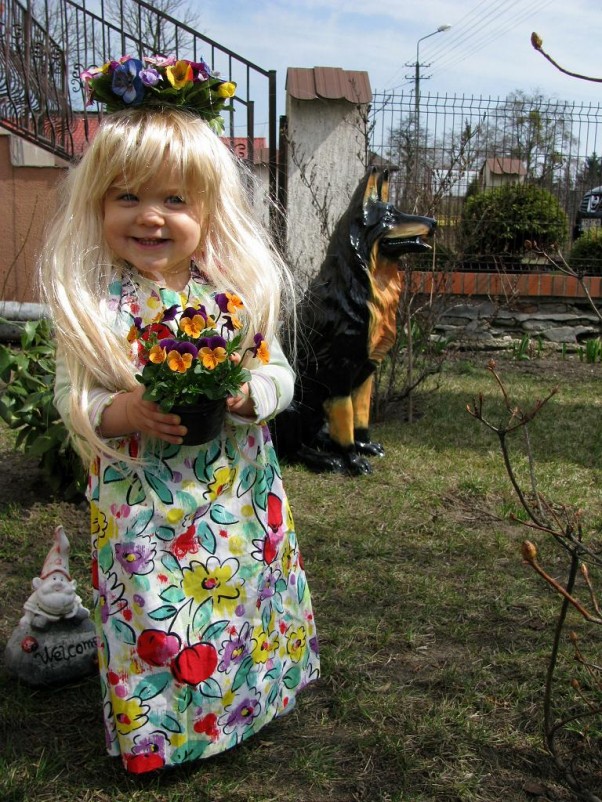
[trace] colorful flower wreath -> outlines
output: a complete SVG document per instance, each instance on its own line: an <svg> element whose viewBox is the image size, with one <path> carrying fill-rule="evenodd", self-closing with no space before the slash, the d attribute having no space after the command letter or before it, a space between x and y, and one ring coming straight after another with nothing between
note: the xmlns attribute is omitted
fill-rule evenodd
<svg viewBox="0 0 602 802"><path fill-rule="evenodd" d="M202 60L197 62L171 57L142 57L142 60L128 56L123 56L118 60L112 60L99 67L91 67L79 74L87 90L87 105L97 102L104 104L108 112L139 106L175 106L191 110L206 120L216 133L222 133L224 126L221 112L233 108L227 103L235 94L236 86L233 82L225 81Z"/></svg>

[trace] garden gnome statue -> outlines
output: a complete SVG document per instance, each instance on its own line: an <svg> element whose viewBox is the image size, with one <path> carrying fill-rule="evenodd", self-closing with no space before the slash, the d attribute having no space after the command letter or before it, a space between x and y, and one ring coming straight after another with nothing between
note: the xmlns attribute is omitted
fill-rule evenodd
<svg viewBox="0 0 602 802"><path fill-rule="evenodd" d="M7 644L5 658L7 670L31 686L42 686L69 681L90 673L96 669L96 645L95 628L89 618L89 613L76 593L76 583L69 574L69 541L62 526L57 526L54 533L54 542L46 558L40 575L32 580L33 591L25 603L23 615Z"/></svg>

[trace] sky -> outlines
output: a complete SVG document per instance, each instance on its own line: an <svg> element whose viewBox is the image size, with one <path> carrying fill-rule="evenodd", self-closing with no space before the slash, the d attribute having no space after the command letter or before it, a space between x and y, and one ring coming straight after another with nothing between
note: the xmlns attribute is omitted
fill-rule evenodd
<svg viewBox="0 0 602 802"><path fill-rule="evenodd" d="M259 0L255 2L243 0L190 0L189 6L198 18L198 31L265 69L276 69L278 85L278 114L284 114L286 68L324 66L367 71L373 91L412 91L417 57L421 65L421 94L503 97L516 90L562 100L602 104L602 84L566 77L530 46L530 37L533 30L542 38L544 49L565 69L602 79L602 0L413 0ZM451 25L449 31L433 33L442 25Z"/></svg>

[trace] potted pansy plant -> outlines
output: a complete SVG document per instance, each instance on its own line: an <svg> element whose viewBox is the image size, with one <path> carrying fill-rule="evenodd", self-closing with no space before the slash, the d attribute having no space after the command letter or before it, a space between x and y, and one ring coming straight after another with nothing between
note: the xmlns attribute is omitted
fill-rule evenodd
<svg viewBox="0 0 602 802"><path fill-rule="evenodd" d="M187 444L199 444L215 438L221 430L226 409L225 398L236 393L251 376L241 362L247 352L264 364L269 363L269 348L261 333L254 334L253 345L241 351L242 327L240 316L243 306L241 299L232 292L215 294L215 302L219 311L216 317L209 314L203 305L192 305L182 309L177 305L173 305L160 314L156 320L143 327L141 318L135 318L128 335L128 340L134 348L136 357L143 370L135 377L146 389L142 398L157 403L164 412L173 412L179 415L189 431L184 441Z"/></svg>

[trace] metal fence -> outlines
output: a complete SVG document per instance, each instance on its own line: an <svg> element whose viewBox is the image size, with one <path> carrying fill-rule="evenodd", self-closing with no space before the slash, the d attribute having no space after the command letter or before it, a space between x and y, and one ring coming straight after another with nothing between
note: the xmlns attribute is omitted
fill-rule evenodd
<svg viewBox="0 0 602 802"><path fill-rule="evenodd" d="M414 93L381 92L374 95L370 123L371 160L387 164L394 170L391 183L393 201L403 210L434 214L440 222L440 240L451 248L459 247L458 228L467 195L480 189L514 181L522 181L544 187L555 196L567 215L568 229L566 246L570 245L572 227L580 201L585 191L602 184L602 108L599 103L580 104L515 93L506 99L459 96L421 95L417 104ZM488 163L501 173L492 172L487 167Z"/></svg>
<svg viewBox="0 0 602 802"><path fill-rule="evenodd" d="M96 109L86 109L85 91L79 76L82 70L126 54L137 56L161 53L197 61L203 59L226 79L237 83L237 93L233 100L234 110L226 114L226 134L235 150L242 139L245 144L243 156L253 165L255 157L256 136L255 99L267 99L269 121L267 143L270 198L277 200L277 138L276 71L262 68L157 9L145 0L99 0L93 3L83 0L4 0L0 4L0 125L27 140L66 159L78 158L97 125L99 114Z"/></svg>

